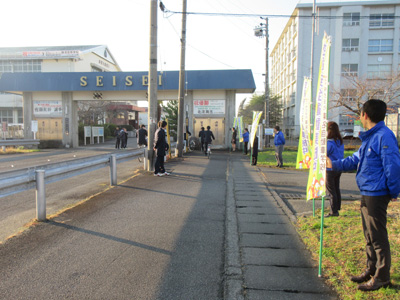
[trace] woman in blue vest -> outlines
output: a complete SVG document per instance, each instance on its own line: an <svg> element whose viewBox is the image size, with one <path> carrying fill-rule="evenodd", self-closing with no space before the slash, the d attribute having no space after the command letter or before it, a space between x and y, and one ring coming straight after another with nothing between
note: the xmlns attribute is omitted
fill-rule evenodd
<svg viewBox="0 0 400 300"><path fill-rule="evenodd" d="M339 216L339 211L341 208L341 206L340 178L342 173L341 171L334 171L330 168L327 168L326 175L326 188L331 197L330 198L330 213L324 217L334 217ZM342 137L341 137L338 125L336 122L328 122L327 131L328 131L327 138L328 138L327 145L327 155L331 161L340 160L344 158L344 146Z"/></svg>

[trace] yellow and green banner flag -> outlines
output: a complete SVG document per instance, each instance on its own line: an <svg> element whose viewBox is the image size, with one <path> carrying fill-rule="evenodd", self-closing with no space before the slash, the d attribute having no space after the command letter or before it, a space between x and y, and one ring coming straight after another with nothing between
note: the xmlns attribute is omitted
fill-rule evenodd
<svg viewBox="0 0 400 300"><path fill-rule="evenodd" d="M321 55L316 100L314 128L312 152L312 156L307 187L307 200L313 199L319 197L325 197L326 193L325 183L326 179L326 163L327 141L327 113L328 97L329 75L329 65L330 57L331 39L325 33L322 44L322 48Z"/></svg>
<svg viewBox="0 0 400 300"><path fill-rule="evenodd" d="M257 132L258 125L262 115L262 111L253 111L253 121L251 129L252 129L251 131L250 140L249 140L251 147L253 147L253 143Z"/></svg>
<svg viewBox="0 0 400 300"><path fill-rule="evenodd" d="M310 121L311 115L311 92L312 88L311 85L312 83L310 78L304 77L302 96L300 108L300 133L298 149L296 164L296 169L309 169L311 162L311 143L310 139L311 135L311 126Z"/></svg>
<svg viewBox="0 0 400 300"><path fill-rule="evenodd" d="M236 118L237 120L237 126L238 132L239 142L243 143L243 139L242 135L244 130L243 123L243 117L238 117Z"/></svg>

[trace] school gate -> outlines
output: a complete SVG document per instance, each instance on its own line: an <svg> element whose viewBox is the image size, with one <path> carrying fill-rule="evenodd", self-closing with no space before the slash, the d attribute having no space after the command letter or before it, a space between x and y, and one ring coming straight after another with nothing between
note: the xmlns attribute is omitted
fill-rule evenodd
<svg viewBox="0 0 400 300"><path fill-rule="evenodd" d="M23 113L24 139L33 139L33 134L31 126L33 120L38 121L38 129L47 131L46 138L61 141L63 146L72 147L78 147L78 108L77 101L147 101L148 81L148 72L81 72L74 73L66 72L44 73L6 73L0 74L0 92L18 94L23 96ZM185 71L185 80L186 84L184 101L187 124L193 136L198 136L201 127L209 125L215 134L216 138L214 145L223 148L228 148L230 144L230 131L235 115L235 101L237 93L253 93L255 89L255 83L251 70L211 70ZM179 71L165 71L158 73L158 101L178 99ZM43 106L50 107L44 111Z"/></svg>

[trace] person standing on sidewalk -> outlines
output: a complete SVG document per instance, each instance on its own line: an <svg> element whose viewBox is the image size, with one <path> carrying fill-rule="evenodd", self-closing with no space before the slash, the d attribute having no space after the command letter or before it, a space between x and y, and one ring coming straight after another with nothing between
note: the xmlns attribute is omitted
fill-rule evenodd
<svg viewBox="0 0 400 300"><path fill-rule="evenodd" d="M116 139L116 141L115 148L118 149L120 148L120 134L119 136L120 131L119 127L116 127L115 131L114 132L114 136Z"/></svg>
<svg viewBox="0 0 400 300"><path fill-rule="evenodd" d="M283 134L280 130L280 128L279 126L275 126L274 129L274 134L275 156L277 163L276 167L283 167L283 159L282 155L284 148L285 143L285 139Z"/></svg>
<svg viewBox="0 0 400 300"><path fill-rule="evenodd" d="M141 125L141 127L138 132L138 143L139 147L143 147L141 146L147 147L147 141L146 139L148 134L147 133L147 129L146 131L145 125Z"/></svg>
<svg viewBox="0 0 400 300"><path fill-rule="evenodd" d="M352 281L358 283L368 282L357 287L362 291L373 291L391 285L390 278L391 256L387 230L387 208L390 201L396 201L400 191L400 157L398 145L396 138L392 131L385 125L384 120L387 108L386 103L380 100L372 99L364 103L361 112L360 119L363 126L366 131L359 134L362 143L358 151L345 159L332 161L327 157L327 167L337 171L357 170L356 179L361 195L361 219L366 243L367 269L360 275L351 277Z"/></svg>
<svg viewBox="0 0 400 300"><path fill-rule="evenodd" d="M165 130L167 125L167 121L159 121L158 124L158 128L155 133L153 150L156 151L156 159L154 172L154 176L159 176L170 175L170 173L166 172L165 168L164 167L164 157L166 154L167 149L168 151L168 145L166 141L166 137Z"/></svg>
<svg viewBox="0 0 400 300"><path fill-rule="evenodd" d="M252 165L257 165L258 151L258 146L259 140L257 136L255 136L255 137L252 148Z"/></svg>
<svg viewBox="0 0 400 300"><path fill-rule="evenodd" d="M246 154L247 156L248 150L249 134L249 132L247 128L245 128L244 131L243 136L242 134L244 145L245 156Z"/></svg>
<svg viewBox="0 0 400 300"><path fill-rule="evenodd" d="M128 135L127 130L124 126L124 128L122 128L121 133L121 149L126 149L127 145Z"/></svg>
<svg viewBox="0 0 400 300"><path fill-rule="evenodd" d="M334 217L339 216L339 211L341 208L341 198L340 183L340 179L342 172L338 171L334 171L330 168L327 168L326 175L326 188L331 197L330 198L330 213L324 217ZM344 146L342 137L341 137L338 124L335 122L328 122L327 131L328 132L327 137L328 138L327 145L327 155L331 161L335 161L344 158Z"/></svg>
<svg viewBox="0 0 400 300"><path fill-rule="evenodd" d="M232 138L231 142L232 146L232 151L235 151L236 149L236 144L237 132L235 128L233 126L232 131Z"/></svg>

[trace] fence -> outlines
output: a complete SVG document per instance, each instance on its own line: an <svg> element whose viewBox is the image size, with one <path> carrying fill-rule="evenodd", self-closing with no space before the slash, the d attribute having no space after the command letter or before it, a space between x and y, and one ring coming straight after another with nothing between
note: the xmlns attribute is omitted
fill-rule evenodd
<svg viewBox="0 0 400 300"><path fill-rule="evenodd" d="M129 151L119 154L107 154L67 161L66 162L51 164L12 171L0 173L0 197L4 197L10 195L31 189L36 187L36 216L38 221L42 221L46 220L46 209L45 184L58 181L89 172L108 166L110 166L110 185L117 185L117 162L120 163L129 160L133 157L145 157L147 149L136 149L138 150ZM146 163L145 158L143 163Z"/></svg>

